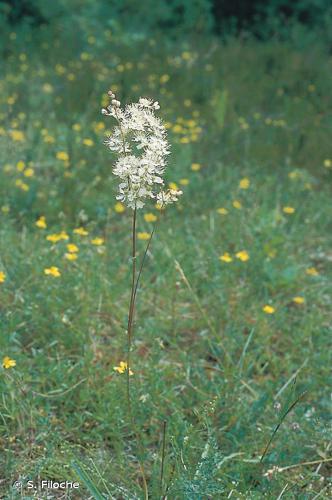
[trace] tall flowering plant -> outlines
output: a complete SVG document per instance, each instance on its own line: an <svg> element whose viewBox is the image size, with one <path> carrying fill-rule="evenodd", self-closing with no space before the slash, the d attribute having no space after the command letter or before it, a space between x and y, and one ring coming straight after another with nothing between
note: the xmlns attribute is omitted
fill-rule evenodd
<svg viewBox="0 0 332 500"><path fill-rule="evenodd" d="M131 385L130 378L131 372L131 355L133 335L133 324L137 291L144 263L154 231L152 231L149 239L138 271L136 260L136 234L137 210L142 208L148 199L153 200L158 204L158 208L163 209L168 205L177 201L182 192L174 189L165 189L163 176L165 171L168 156L170 152L166 130L160 118L156 116L156 111L160 109L158 102L145 98L140 98L138 102L122 106L111 89L108 93L110 100L110 105L102 110L103 115L114 118L115 122L112 132L105 141L105 145L118 156L113 167L113 173L119 180L117 199L132 209L132 229L131 233L132 247L132 277L127 329L127 359L125 363L128 413L132 427L136 437L140 457L139 462L144 488L145 499L148 499L148 489L144 465L142 460L143 446L141 438L137 428L132 410Z"/></svg>

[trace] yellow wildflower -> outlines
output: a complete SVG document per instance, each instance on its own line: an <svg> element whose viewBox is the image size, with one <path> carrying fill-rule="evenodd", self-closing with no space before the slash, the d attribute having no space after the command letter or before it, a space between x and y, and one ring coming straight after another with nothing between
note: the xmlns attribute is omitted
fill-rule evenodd
<svg viewBox="0 0 332 500"><path fill-rule="evenodd" d="M27 177L32 177L34 174L34 169L32 168L27 168L24 172L24 176Z"/></svg>
<svg viewBox="0 0 332 500"><path fill-rule="evenodd" d="M240 201L236 200L235 199L232 203L233 207L237 209L242 209L242 205Z"/></svg>
<svg viewBox="0 0 332 500"><path fill-rule="evenodd" d="M0 283L4 283L6 279L6 274L4 272L0 271Z"/></svg>
<svg viewBox="0 0 332 500"><path fill-rule="evenodd" d="M38 228L43 229L45 229L47 226L46 220L45 216L40 216L38 220L37 220L35 224Z"/></svg>
<svg viewBox="0 0 332 500"><path fill-rule="evenodd" d="M68 234L63 231L59 232L61 233L56 233L49 235L46 237L47 241L49 241L53 243L56 243L61 240L68 240L69 238Z"/></svg>
<svg viewBox="0 0 332 500"><path fill-rule="evenodd" d="M69 161L69 156L67 152L63 151L60 151L56 153L56 157L58 160L65 161Z"/></svg>
<svg viewBox="0 0 332 500"><path fill-rule="evenodd" d="M79 252L79 249L77 245L72 243L68 243L70 244L67 244L67 248L69 253L75 253Z"/></svg>
<svg viewBox="0 0 332 500"><path fill-rule="evenodd" d="M225 253L219 257L219 261L220 260L224 262L228 263L232 262L233 259L232 258L228 252Z"/></svg>
<svg viewBox="0 0 332 500"><path fill-rule="evenodd" d="M303 304L305 301L306 300L302 297L300 296L296 296L292 299L294 303L299 304Z"/></svg>
<svg viewBox="0 0 332 500"><path fill-rule="evenodd" d="M73 261L77 259L78 257L77 253L65 253L65 255L64 255L67 260Z"/></svg>
<svg viewBox="0 0 332 500"><path fill-rule="evenodd" d="M157 216L152 213L148 213L144 215L144 220L147 222L155 222L157 220Z"/></svg>
<svg viewBox="0 0 332 500"><path fill-rule="evenodd" d="M19 142L23 142L25 140L25 136L23 132L19 130L13 130L9 132L9 134L14 141Z"/></svg>
<svg viewBox="0 0 332 500"><path fill-rule="evenodd" d="M250 180L248 178L244 178L240 180L239 184L239 188L242 189L248 189L250 185Z"/></svg>
<svg viewBox="0 0 332 500"><path fill-rule="evenodd" d="M287 214L293 214L295 212L295 208L289 206L285 206L284 208L283 206L283 212Z"/></svg>
<svg viewBox="0 0 332 500"><path fill-rule="evenodd" d="M191 170L194 171L199 171L201 168L201 164L199 163L192 163L191 166Z"/></svg>
<svg viewBox="0 0 332 500"><path fill-rule="evenodd" d="M236 253L236 257L240 260L244 262L248 260L249 260L250 257L249 256L248 252L244 250L240 251Z"/></svg>
<svg viewBox="0 0 332 500"><path fill-rule="evenodd" d="M175 182L171 182L168 184L170 189L173 190L178 190L178 186Z"/></svg>
<svg viewBox="0 0 332 500"><path fill-rule="evenodd" d="M323 165L324 163L324 167L327 168L331 168L332 166L332 160L330 159L325 159Z"/></svg>
<svg viewBox="0 0 332 500"><path fill-rule="evenodd" d="M288 177L293 180L294 179L299 178L301 174L300 173L298 170L294 170L288 173Z"/></svg>
<svg viewBox="0 0 332 500"><path fill-rule="evenodd" d="M145 232L138 232L137 234L137 238L140 240L149 240L151 235L149 234L151 233Z"/></svg>
<svg viewBox="0 0 332 500"><path fill-rule="evenodd" d="M16 361L7 356L6 356L3 358L2 365L4 369L9 369L16 366Z"/></svg>
<svg viewBox="0 0 332 500"><path fill-rule="evenodd" d="M15 185L20 188L24 191L29 191L30 188L29 187L26 183L22 182L21 179L17 179L15 182Z"/></svg>
<svg viewBox="0 0 332 500"><path fill-rule="evenodd" d="M188 51L183 51L181 55L182 59L186 60L190 60L191 56L191 53Z"/></svg>
<svg viewBox="0 0 332 500"><path fill-rule="evenodd" d="M184 186L189 184L189 179L185 178L181 179L180 178L179 183L180 185L184 185Z"/></svg>
<svg viewBox="0 0 332 500"><path fill-rule="evenodd" d="M91 244L98 246L103 245L104 243L104 238L98 237L95 238L91 240Z"/></svg>
<svg viewBox="0 0 332 500"><path fill-rule="evenodd" d="M163 84L168 82L170 78L171 77L167 74L165 74L161 76L160 79L160 83Z"/></svg>
<svg viewBox="0 0 332 500"><path fill-rule="evenodd" d="M18 171L22 172L24 170L25 166L25 162L21 160L18 163L17 161L16 167Z"/></svg>
<svg viewBox="0 0 332 500"><path fill-rule="evenodd" d="M58 267L54 266L49 267L51 268L45 268L44 270L44 274L53 276L54 277L60 277L61 275L60 271L59 271Z"/></svg>
<svg viewBox="0 0 332 500"><path fill-rule="evenodd" d="M119 366L116 366L112 368L119 373L123 374L124 373L127 371L127 362L121 361L120 360ZM129 374L132 375L133 375L133 373L131 369L129 369Z"/></svg>
<svg viewBox="0 0 332 500"><path fill-rule="evenodd" d="M318 270L314 267L311 267L306 269L306 274L311 276L315 276L319 275L319 274Z"/></svg>
<svg viewBox="0 0 332 500"><path fill-rule="evenodd" d="M74 233L82 236L85 236L89 234L87 230L82 227L78 228L77 228L73 230Z"/></svg>
<svg viewBox="0 0 332 500"><path fill-rule="evenodd" d="M269 305L265 305L263 308L263 311L267 314L273 314L275 312L275 308Z"/></svg>
<svg viewBox="0 0 332 500"><path fill-rule="evenodd" d="M219 213L221 215L226 215L228 214L228 210L226 209L227 208L221 207L217 209L217 213Z"/></svg>
<svg viewBox="0 0 332 500"><path fill-rule="evenodd" d="M173 132L176 133L182 133L184 131L183 127L179 124L175 124L172 128Z"/></svg>
<svg viewBox="0 0 332 500"><path fill-rule="evenodd" d="M94 144L93 140L89 138L86 138L82 140L83 144L89 147L93 146Z"/></svg>
<svg viewBox="0 0 332 500"><path fill-rule="evenodd" d="M117 202L114 207L115 212L119 213L123 213L125 211L125 207L121 202Z"/></svg>

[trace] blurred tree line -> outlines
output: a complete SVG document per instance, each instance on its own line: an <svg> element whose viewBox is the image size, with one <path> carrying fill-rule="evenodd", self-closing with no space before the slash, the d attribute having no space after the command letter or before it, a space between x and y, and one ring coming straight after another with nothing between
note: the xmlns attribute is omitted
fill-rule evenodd
<svg viewBox="0 0 332 500"><path fill-rule="evenodd" d="M50 0L0 0L0 20L14 26L23 23L33 25L48 24L62 20L67 16L86 16L92 19L107 19L110 27L129 32L140 32L149 33L159 31L167 31L171 34L192 32L209 34L214 33L219 35L236 34L243 32L249 32L260 38L267 37L295 21L310 28L317 27L325 22L327 16L332 19L332 0L157 0L142 0L138 7L137 0L58 0L54 2Z"/></svg>

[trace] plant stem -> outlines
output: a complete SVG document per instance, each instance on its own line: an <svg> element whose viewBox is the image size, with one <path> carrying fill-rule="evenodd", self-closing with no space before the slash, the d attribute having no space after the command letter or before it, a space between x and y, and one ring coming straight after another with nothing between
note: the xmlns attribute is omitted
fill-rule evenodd
<svg viewBox="0 0 332 500"><path fill-rule="evenodd" d="M136 425L132 410L130 377L131 355L131 351L133 332L133 324L135 304L136 292L139 278L141 273L141 268L137 282L136 279L136 231L137 211L136 206L133 213L132 234L132 272L131 293L128 317L127 334L127 367L126 371L127 399L128 412L133 432L135 434L139 451L139 455L138 459L143 483L144 493L145 500L148 500L148 489L144 465L141 458L143 454L144 449L142 441L138 431Z"/></svg>
<svg viewBox="0 0 332 500"><path fill-rule="evenodd" d="M167 424L166 419L163 423L163 431L162 444L161 463L160 482L160 489L161 497L163 494L163 479L164 473L165 455L166 435L166 428Z"/></svg>

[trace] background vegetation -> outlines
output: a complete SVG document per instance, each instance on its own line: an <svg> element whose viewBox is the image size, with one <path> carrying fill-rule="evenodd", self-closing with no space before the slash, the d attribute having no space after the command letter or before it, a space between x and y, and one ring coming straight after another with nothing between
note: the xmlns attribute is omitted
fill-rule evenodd
<svg viewBox="0 0 332 500"><path fill-rule="evenodd" d="M125 328L129 294L130 211L114 201L116 188L111 175L112 158L102 143L111 123L99 113L107 101L106 91L111 87L123 103L145 95L159 100L172 145L167 182L175 183L185 192L179 205L162 214L152 205L139 215L140 253L152 228L151 214L160 219L138 296L133 384L137 421L143 432L151 498L160 498L159 478L163 421L167 422L164 488L171 499L267 498L308 499L332 497L328 483L330 410L326 382L329 372L328 340L331 335L331 131L331 10L325 1L280 2L240 2L233 4L206 0L162 2L114 2L72 0L68 2L0 2L0 152L0 275L1 353L16 361L16 366L1 371L0 463L2 498L46 498L46 494L13 489L14 479L80 480L81 490L68 492L68 498L89 498L87 474L97 490L109 498L141 498L135 441L129 432L124 400L126 376L113 369L125 358ZM278 423L282 422L262 462L262 454ZM297 401L285 419L287 409Z"/></svg>

